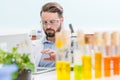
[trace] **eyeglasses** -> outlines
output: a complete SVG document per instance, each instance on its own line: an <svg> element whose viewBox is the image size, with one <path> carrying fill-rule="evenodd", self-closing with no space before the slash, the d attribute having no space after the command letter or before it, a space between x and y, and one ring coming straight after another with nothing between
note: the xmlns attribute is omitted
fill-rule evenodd
<svg viewBox="0 0 120 80"><path fill-rule="evenodd" d="M54 20L46 21L41 21L41 22L43 26L47 26L49 24L50 25L54 25L58 24L60 20L58 19Z"/></svg>

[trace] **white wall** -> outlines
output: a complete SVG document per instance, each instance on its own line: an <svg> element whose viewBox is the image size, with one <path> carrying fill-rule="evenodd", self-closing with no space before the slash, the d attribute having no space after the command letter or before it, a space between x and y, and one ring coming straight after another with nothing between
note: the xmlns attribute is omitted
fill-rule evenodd
<svg viewBox="0 0 120 80"><path fill-rule="evenodd" d="M64 26L67 27L69 23L72 23L74 28L86 31L101 30L119 30L120 24L120 9L119 11L120 5L120 0L0 0L0 29L6 29L4 28L11 29L33 29L40 28L40 23L39 25L40 20L39 13L42 5L47 2L51 1L55 1L60 3L63 6L64 10L65 21Z"/></svg>

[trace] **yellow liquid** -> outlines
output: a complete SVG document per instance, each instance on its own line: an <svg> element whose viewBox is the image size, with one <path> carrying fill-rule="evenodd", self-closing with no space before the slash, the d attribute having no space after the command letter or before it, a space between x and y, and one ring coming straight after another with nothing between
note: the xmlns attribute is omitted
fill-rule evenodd
<svg viewBox="0 0 120 80"><path fill-rule="evenodd" d="M101 78L102 74L102 53L100 52L96 52L95 55L95 78Z"/></svg>
<svg viewBox="0 0 120 80"><path fill-rule="evenodd" d="M74 65L74 80L82 80L82 66L78 65Z"/></svg>
<svg viewBox="0 0 120 80"><path fill-rule="evenodd" d="M83 79L88 80L90 80L92 77L92 65L91 56L89 55L83 55L82 58L82 75Z"/></svg>
<svg viewBox="0 0 120 80"><path fill-rule="evenodd" d="M62 69L63 63L62 61L57 61L56 64L56 70L57 76L57 80L64 80L62 75L63 73Z"/></svg>
<svg viewBox="0 0 120 80"><path fill-rule="evenodd" d="M63 73L64 77L63 75L64 79L65 80L70 80L70 63L68 62L64 62L63 69Z"/></svg>
<svg viewBox="0 0 120 80"><path fill-rule="evenodd" d="M57 80L70 80L70 63L68 62L61 61L57 61L56 64L56 70L57 76Z"/></svg>

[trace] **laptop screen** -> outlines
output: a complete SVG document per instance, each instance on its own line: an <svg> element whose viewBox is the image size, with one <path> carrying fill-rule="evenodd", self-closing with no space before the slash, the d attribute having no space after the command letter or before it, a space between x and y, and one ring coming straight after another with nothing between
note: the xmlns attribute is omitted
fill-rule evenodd
<svg viewBox="0 0 120 80"><path fill-rule="evenodd" d="M28 34L26 33L21 33L19 34L14 34L4 35L0 35L0 49L2 49L9 52L10 51L11 51L13 47L17 47L18 49L18 53L22 54L23 53L31 53L31 44L32 46L31 40Z"/></svg>

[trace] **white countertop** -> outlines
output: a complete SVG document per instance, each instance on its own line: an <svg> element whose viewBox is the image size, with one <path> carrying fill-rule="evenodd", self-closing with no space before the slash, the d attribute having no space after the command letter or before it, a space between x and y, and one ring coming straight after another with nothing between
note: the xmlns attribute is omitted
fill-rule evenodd
<svg viewBox="0 0 120 80"><path fill-rule="evenodd" d="M45 73L32 75L32 80L57 80L57 76L55 71L50 71L52 72L47 72ZM99 79L92 78L91 80L120 80L120 75L116 76L118 75L114 76L108 77L97 78ZM74 80L74 73L75 72L71 71L71 80Z"/></svg>

